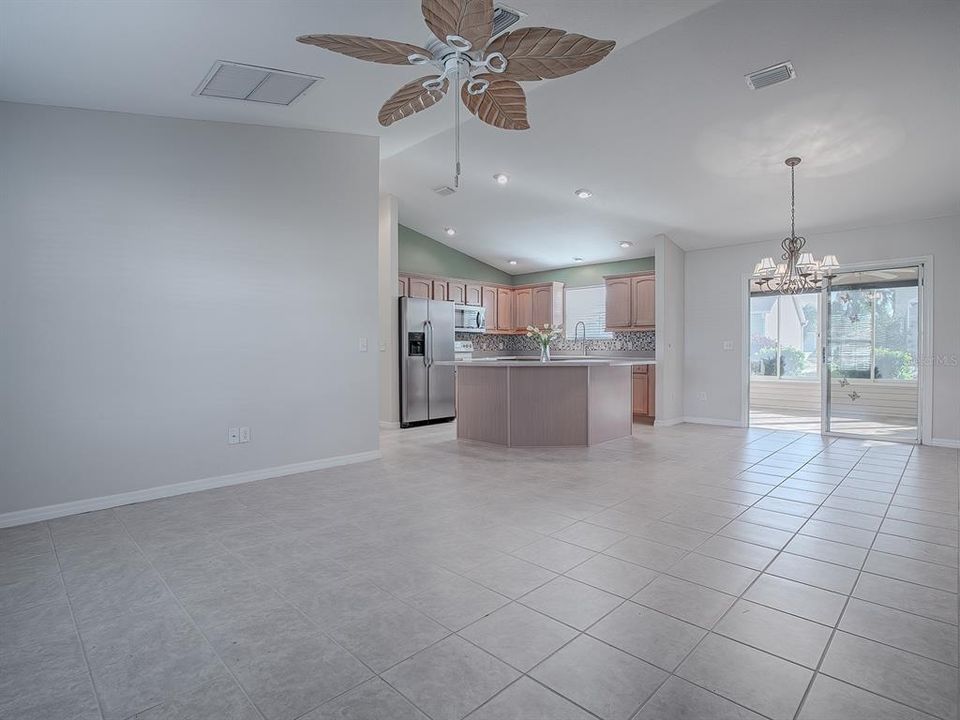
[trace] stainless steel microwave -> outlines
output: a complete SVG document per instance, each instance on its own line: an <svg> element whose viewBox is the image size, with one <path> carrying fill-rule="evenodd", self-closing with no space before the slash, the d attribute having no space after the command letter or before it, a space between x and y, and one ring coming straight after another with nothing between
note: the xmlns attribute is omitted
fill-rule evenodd
<svg viewBox="0 0 960 720"><path fill-rule="evenodd" d="M485 333L485 308L479 306L455 304L455 328L456 332L476 333Z"/></svg>

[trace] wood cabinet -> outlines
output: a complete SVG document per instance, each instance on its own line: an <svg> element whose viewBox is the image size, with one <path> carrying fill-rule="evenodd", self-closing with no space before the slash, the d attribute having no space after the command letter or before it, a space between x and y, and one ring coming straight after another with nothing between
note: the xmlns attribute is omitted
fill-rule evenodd
<svg viewBox="0 0 960 720"><path fill-rule="evenodd" d="M532 288L523 288L514 291L515 317L515 327L518 331L526 329L529 325L533 324L533 292Z"/></svg>
<svg viewBox="0 0 960 720"><path fill-rule="evenodd" d="M464 304L479 306L483 304L482 290L482 286L480 285L465 283L464 288Z"/></svg>
<svg viewBox="0 0 960 720"><path fill-rule="evenodd" d="M606 280L606 299L605 311L606 325L608 329L625 329L631 326L631 278L615 278Z"/></svg>
<svg viewBox="0 0 960 720"><path fill-rule="evenodd" d="M458 304L465 304L466 298L466 283L461 281L456 281L452 280L448 282L448 298L449 300Z"/></svg>
<svg viewBox="0 0 960 720"><path fill-rule="evenodd" d="M542 327L547 323L554 327L564 325L564 284L557 282L532 287L532 324Z"/></svg>
<svg viewBox="0 0 960 720"><path fill-rule="evenodd" d="M515 305L514 290L506 288L497 288L496 312L497 320L496 326L498 330L512 332L515 330Z"/></svg>
<svg viewBox="0 0 960 720"><path fill-rule="evenodd" d="M433 295L433 281L429 279L416 277L409 277L407 287L407 296L417 298L432 299Z"/></svg>
<svg viewBox="0 0 960 720"><path fill-rule="evenodd" d="M460 304L484 306L486 313L486 332L496 334L513 334L526 332L527 325L543 326L547 324L558 326L564 323L564 284L557 282L511 287L499 285L485 285L459 279L399 274L397 282L398 296L450 301Z"/></svg>
<svg viewBox="0 0 960 720"><path fill-rule="evenodd" d="M655 324L655 278L652 274L632 278L631 294L632 298L631 326L641 328L653 328Z"/></svg>
<svg viewBox="0 0 960 720"><path fill-rule="evenodd" d="M494 331L498 329L497 320L497 287L483 286L481 290L481 304L485 310L485 321L487 332Z"/></svg>
<svg viewBox="0 0 960 720"><path fill-rule="evenodd" d="M655 328L655 276L652 271L628 276L609 276L605 278L606 292L606 326L608 330L625 331L651 330Z"/></svg>
<svg viewBox="0 0 960 720"><path fill-rule="evenodd" d="M633 366L632 383L632 411L634 416L652 419L655 415L655 367L651 365Z"/></svg>

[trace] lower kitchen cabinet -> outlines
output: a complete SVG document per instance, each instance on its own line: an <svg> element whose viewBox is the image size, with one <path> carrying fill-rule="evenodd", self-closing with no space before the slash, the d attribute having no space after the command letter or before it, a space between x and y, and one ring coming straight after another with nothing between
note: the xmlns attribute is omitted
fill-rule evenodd
<svg viewBox="0 0 960 720"><path fill-rule="evenodd" d="M655 366L651 365L633 366L632 383L632 409L634 417L643 419L648 418L652 421L655 416Z"/></svg>

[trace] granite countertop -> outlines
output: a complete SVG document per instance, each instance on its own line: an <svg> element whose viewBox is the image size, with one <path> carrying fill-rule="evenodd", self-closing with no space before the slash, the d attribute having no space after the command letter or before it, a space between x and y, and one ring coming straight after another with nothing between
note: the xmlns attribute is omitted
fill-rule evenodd
<svg viewBox="0 0 960 720"><path fill-rule="evenodd" d="M548 363L541 363L538 355L522 356L524 355L483 357L475 357L469 360L449 361L439 361L434 364L439 365L511 367L541 367L574 366L589 366L593 365L612 366L655 365L656 360L650 356L637 356L608 354L603 356L599 354L594 356L554 355Z"/></svg>

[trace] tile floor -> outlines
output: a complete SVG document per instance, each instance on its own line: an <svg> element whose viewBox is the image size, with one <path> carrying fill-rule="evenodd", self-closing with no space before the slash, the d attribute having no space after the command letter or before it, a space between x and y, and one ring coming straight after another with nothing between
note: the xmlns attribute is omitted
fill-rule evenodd
<svg viewBox="0 0 960 720"><path fill-rule="evenodd" d="M634 438L588 449L510 451L455 442L450 425L383 434L384 460L188 495L0 531L0 718L20 720L195 720L460 719L746 720L958 719L958 451L820 438L816 435L684 425L665 429L638 427Z"/></svg>

